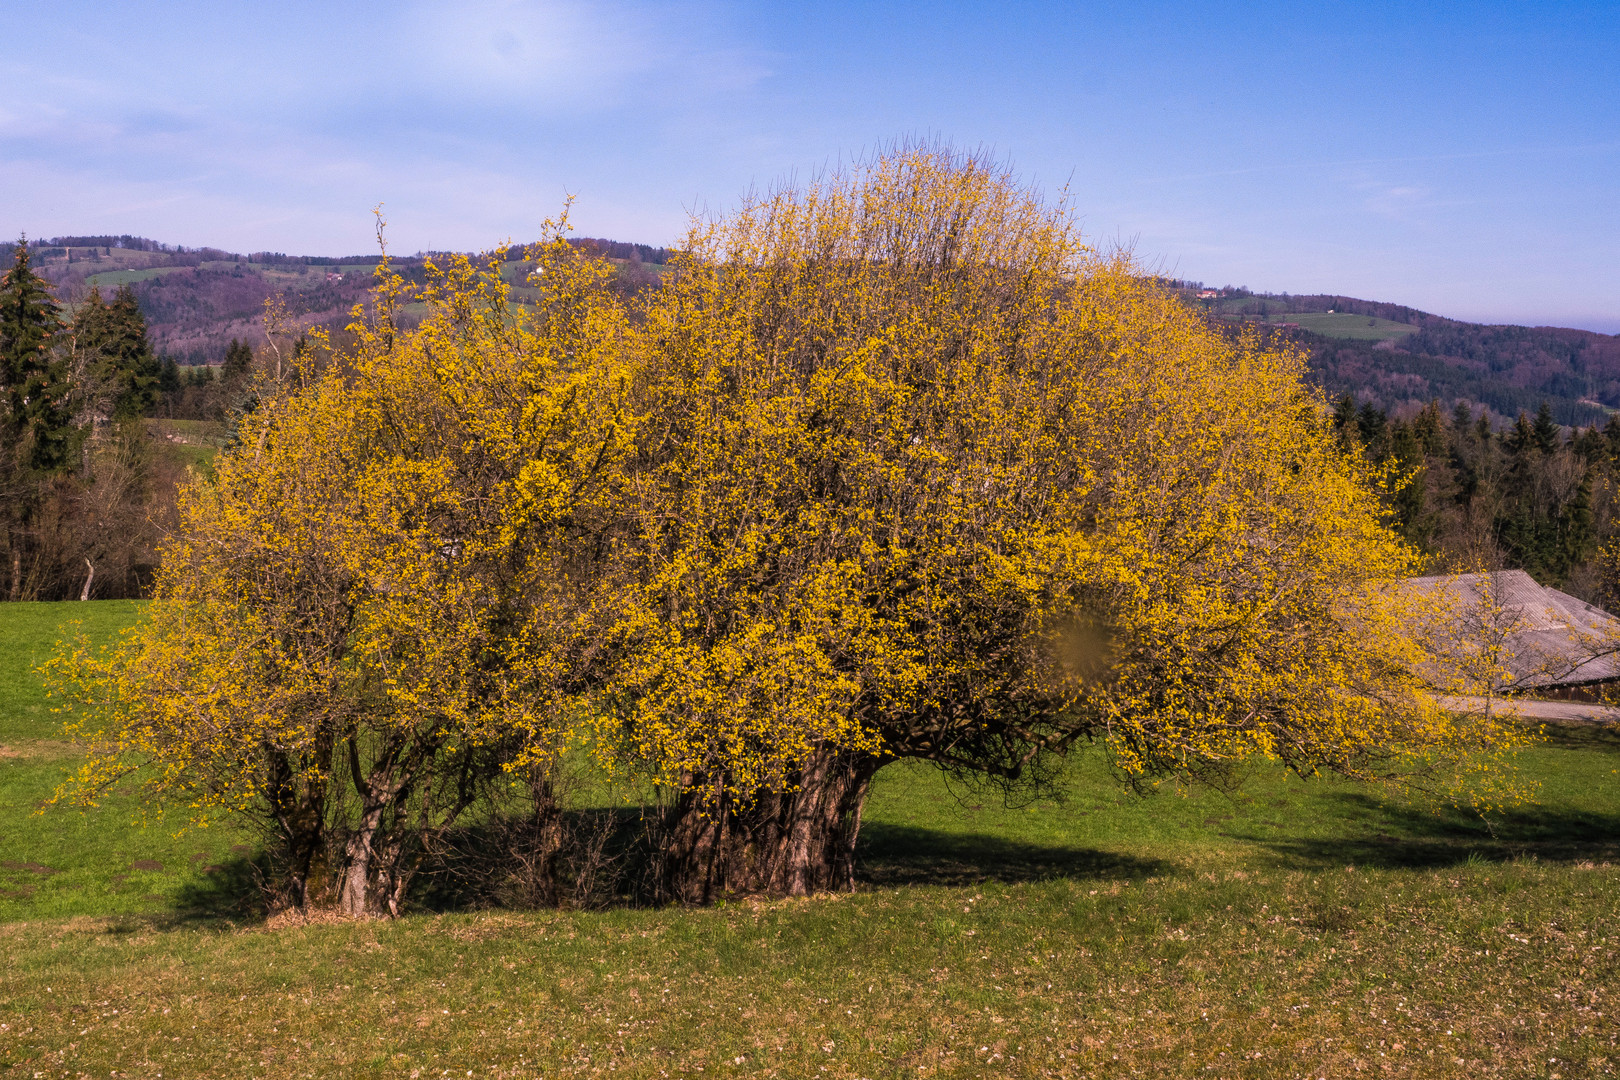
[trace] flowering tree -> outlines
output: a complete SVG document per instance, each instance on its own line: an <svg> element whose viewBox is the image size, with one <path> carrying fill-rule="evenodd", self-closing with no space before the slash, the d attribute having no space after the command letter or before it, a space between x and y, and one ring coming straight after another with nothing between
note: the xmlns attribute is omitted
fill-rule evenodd
<svg viewBox="0 0 1620 1080"><path fill-rule="evenodd" d="M1455 721L1425 694L1398 602L1375 583L1411 573L1413 555L1386 527L1359 464L1334 449L1323 402L1303 384L1301 354L1224 336L1122 260L1083 248L1061 207L1051 209L985 157L914 146L804 187L780 189L690 236L677 279L652 295L636 337L639 422L634 497L614 572L627 575L600 715L603 754L650 770L677 793L667 866L670 892L693 900L726 889L795 893L850 886L862 802L874 772L901 757L1016 784L1038 780L1076 739L1102 739L1126 776L1210 775L1256 755L1366 778L1406 773L1514 740L1510 729Z"/></svg>
<svg viewBox="0 0 1620 1080"><path fill-rule="evenodd" d="M239 447L189 490L147 622L108 659L68 658L60 664L96 706L86 792L131 762L148 764L154 793L265 817L301 900L330 891L351 914L397 909L420 836L453 821L494 785L528 776L543 803L547 770L565 742L577 739L603 767L653 781L668 795L660 853L665 894L698 901L728 890L797 894L851 886L861 807L876 770L903 757L1010 785L1041 783L1076 740L1101 740L1128 778L1216 775L1253 756L1369 779L1410 777L1513 745L1515 731L1498 720L1456 720L1427 695L1399 589L1414 556L1385 526L1362 463L1336 448L1323 402L1303 384L1301 355L1222 335L1123 260L1082 247L1062 207L1049 207L985 157L913 146L803 188L783 188L691 233L669 281L631 301L606 286L610 268L556 241L535 254L536 301L514 305L499 262L452 261L419 295L430 316L408 332L392 316L410 290L384 273L373 318L357 321L358 348L317 375L305 354L244 424Z"/></svg>
<svg viewBox="0 0 1620 1080"><path fill-rule="evenodd" d="M455 258L419 296L430 315L410 334L395 329L395 311L410 291L383 268L374 317L357 319L358 349L317 373L307 352L285 385L265 384L260 406L243 421L238 449L219 458L214 477L192 479L144 621L109 655L77 651L56 660L57 675L92 709L77 728L93 749L76 789L88 798L125 770L139 768L153 797L189 806L196 815L241 811L265 821L293 903L332 902L351 915L398 911L423 834L445 827L512 775L542 777L566 719L549 692L568 687L566 619L551 609L567 576L545 548L546 529L590 502L600 474L619 457L614 387L593 359L619 334L612 307L586 302L608 280L605 267L578 259L561 239L537 253L549 286L536 308L513 309L498 269Z"/></svg>

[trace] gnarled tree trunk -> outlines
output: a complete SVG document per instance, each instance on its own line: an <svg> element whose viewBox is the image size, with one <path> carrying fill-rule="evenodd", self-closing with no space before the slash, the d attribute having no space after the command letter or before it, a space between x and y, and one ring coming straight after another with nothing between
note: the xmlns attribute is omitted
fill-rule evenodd
<svg viewBox="0 0 1620 1080"><path fill-rule="evenodd" d="M854 853L864 802L873 776L886 759L823 749L804 763L788 791L759 791L750 803L731 796L714 797L713 788L696 777L669 812L661 885L668 898L690 903L705 903L724 895L755 894L796 896L854 888Z"/></svg>
<svg viewBox="0 0 1620 1080"><path fill-rule="evenodd" d="M324 858L327 841L326 820L327 787L324 780L299 775L299 766L285 752L271 749L266 754L266 795L272 826L271 850L274 857L280 862L286 901L296 908L305 908L320 888L320 861ZM317 761L330 756L330 739L317 740Z"/></svg>
<svg viewBox="0 0 1620 1080"><path fill-rule="evenodd" d="M407 838L401 835L402 811L410 798L422 760L433 752L429 743L412 743L401 737L385 738L376 749L369 772L363 775L358 737L350 736L345 747L359 804L359 816L346 837L344 848L344 872L338 896L338 909L351 918L397 915L413 868L407 864Z"/></svg>

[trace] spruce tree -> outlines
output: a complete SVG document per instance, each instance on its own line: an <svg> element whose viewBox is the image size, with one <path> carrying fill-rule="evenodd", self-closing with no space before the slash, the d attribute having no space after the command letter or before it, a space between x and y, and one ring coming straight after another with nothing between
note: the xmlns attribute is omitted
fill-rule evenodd
<svg viewBox="0 0 1620 1080"><path fill-rule="evenodd" d="M1335 404L1333 419L1333 425L1335 429L1341 431L1354 421L1356 408L1353 397L1347 393L1339 398Z"/></svg>
<svg viewBox="0 0 1620 1080"><path fill-rule="evenodd" d="M1516 457L1537 445L1535 430L1526 413L1521 410L1512 428L1504 435L1504 442L1507 449Z"/></svg>
<svg viewBox="0 0 1620 1080"><path fill-rule="evenodd" d="M177 363L170 357L165 357L161 364L158 389L163 396L167 397L177 393L182 389L181 379Z"/></svg>
<svg viewBox="0 0 1620 1080"><path fill-rule="evenodd" d="M4 429L11 446L26 446L26 467L45 472L60 470L70 457L73 441L66 363L56 355L55 340L61 329L61 318L47 282L34 273L30 265L28 245L24 236L16 246L13 266L0 280L0 382L5 398Z"/></svg>
<svg viewBox="0 0 1620 1080"><path fill-rule="evenodd" d="M1613 461L1620 465L1620 414L1611 414L1602 432L1608 455Z"/></svg>
<svg viewBox="0 0 1620 1080"><path fill-rule="evenodd" d="M1438 400L1433 400L1421 409L1413 423L1413 433L1425 455L1438 455L1443 451L1444 445L1443 433L1445 424Z"/></svg>
<svg viewBox="0 0 1620 1080"><path fill-rule="evenodd" d="M222 381L229 383L236 383L245 379L251 371L253 360L252 349L245 343L233 338L230 342L225 353L223 365L220 374Z"/></svg>
<svg viewBox="0 0 1620 1080"><path fill-rule="evenodd" d="M1363 444L1371 449L1381 441L1387 432L1387 417L1383 410L1376 408L1371 402L1362 404L1356 415L1357 430Z"/></svg>
<svg viewBox="0 0 1620 1080"><path fill-rule="evenodd" d="M150 410L155 400L160 365L150 346L146 324L133 291L127 284L119 287L110 306L115 337L110 343L115 351L120 392L114 408L114 419L124 419L141 415Z"/></svg>
<svg viewBox="0 0 1620 1080"><path fill-rule="evenodd" d="M1426 478L1427 465L1421 430L1398 421L1390 425L1390 455L1396 461L1405 480L1404 485L1394 492L1391 502L1398 530L1406 540L1421 550L1431 553L1438 520L1429 508Z"/></svg>
<svg viewBox="0 0 1620 1080"><path fill-rule="evenodd" d="M1575 454L1589 465L1603 460L1606 455L1606 446L1604 437L1595 424L1589 427L1576 430L1571 440L1571 447Z"/></svg>
<svg viewBox="0 0 1620 1080"><path fill-rule="evenodd" d="M146 326L132 290L126 285L119 288L109 304L95 287L75 320L74 327L77 347L89 356L84 370L107 412L107 418L117 421L131 419L148 411L155 401L162 374L160 361L153 353L147 338Z"/></svg>
<svg viewBox="0 0 1620 1080"><path fill-rule="evenodd" d="M1574 496L1562 509L1559 516L1559 530L1560 536L1558 573L1561 580L1567 580L1570 573L1594 554L1597 544L1593 510L1593 470L1588 467Z"/></svg>
<svg viewBox="0 0 1620 1080"><path fill-rule="evenodd" d="M1549 403L1544 400L1540 406L1533 425L1533 441L1535 446L1544 453L1551 453L1558 448L1560 429L1553 417Z"/></svg>

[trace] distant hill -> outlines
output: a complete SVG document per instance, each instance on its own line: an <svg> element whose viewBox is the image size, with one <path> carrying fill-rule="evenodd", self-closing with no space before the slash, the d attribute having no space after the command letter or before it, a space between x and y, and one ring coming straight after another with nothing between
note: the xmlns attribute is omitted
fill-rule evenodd
<svg viewBox="0 0 1620 1080"><path fill-rule="evenodd" d="M278 293L301 325L341 327L348 323L353 306L366 298L378 260L376 256L293 256L269 252L238 254L212 248L185 248L135 236L64 236L30 244L37 270L55 284L58 300L72 308L83 301L93 286L108 294L121 285L131 286L147 323L149 337L156 352L187 365L218 364L232 338L257 346L262 342L264 301ZM597 238L570 238L573 245L605 255L619 266L619 285L631 291L656 281L670 254L665 248ZM394 267L408 277L421 276L427 253L392 259ZM529 290L519 262L511 262L508 275L519 298ZM8 263L13 244L2 244L0 255Z"/></svg>
<svg viewBox="0 0 1620 1080"><path fill-rule="evenodd" d="M1488 409L1502 423L1522 412L1534 413L1545 400L1560 423L1573 427L1603 422L1610 412L1620 410L1620 337L1567 328L1474 324L1446 318L1401 305L1335 295L1256 294L1242 289L1211 290L1194 283L1173 281L1172 285L1213 317L1237 325L1252 323L1310 350L1310 368L1323 387L1335 397L1347 393L1393 415L1413 411L1434 399L1449 408L1459 402Z"/></svg>
<svg viewBox="0 0 1620 1080"><path fill-rule="evenodd" d="M1500 424L1547 401L1559 423L1578 427L1604 421L1611 411L1620 411L1620 338L1577 329L1474 324L1449 319L1406 306L1337 295L1263 294L1239 288L1210 289L1194 282L1170 281L1189 303L1236 327L1249 322L1309 350L1312 375L1335 397L1346 393L1393 416L1414 411L1431 400L1488 409ZM134 236L65 236L33 244L37 267L57 285L59 298L70 306L81 302L93 285L108 291L127 283L135 292L156 350L184 364L219 363L231 338L260 344L264 299L278 293L304 325L346 326L351 308L365 298L377 261L376 256L293 256L269 252L237 254L213 248L185 248ZM612 259L619 267L619 287L632 291L656 282L671 254L666 248L598 238L576 238L569 242ZM393 261L406 276L421 275L425 253ZM520 300L528 290L521 263L510 263L509 277ZM9 257L10 244L0 244L0 257Z"/></svg>

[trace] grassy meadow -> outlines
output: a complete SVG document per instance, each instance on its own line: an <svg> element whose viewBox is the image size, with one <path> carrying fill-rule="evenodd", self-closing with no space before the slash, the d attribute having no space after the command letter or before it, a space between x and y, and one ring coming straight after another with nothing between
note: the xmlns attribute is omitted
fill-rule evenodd
<svg viewBox="0 0 1620 1080"><path fill-rule="evenodd" d="M392 923L266 922L241 914L252 837L227 829L181 832L182 818L138 823L131 797L115 793L98 812L35 811L75 759L28 668L46 656L65 619L108 637L137 614L135 603L0 605L0 1076L753 1077L1589 1077L1620 1073L1620 733L1612 728L1558 726L1520 764L1541 785L1538 803L1488 821L1389 802L1369 790L1254 768L1237 796L1206 790L1128 794L1095 751L1077 756L1064 801L1008 807L992 792L952 788L933 770L897 765L879 775L862 830L859 891L850 896L684 908L585 911L421 910Z"/></svg>
<svg viewBox="0 0 1620 1080"><path fill-rule="evenodd" d="M1417 332L1418 327L1381 318L1343 313L1304 313L1274 316L1272 321L1295 322L1303 329L1325 337L1351 340L1374 341L1397 340Z"/></svg>
<svg viewBox="0 0 1620 1080"><path fill-rule="evenodd" d="M180 266L163 266L107 270L88 275L85 280L87 285L94 286L108 292L124 285L131 285L179 271L188 268Z"/></svg>

